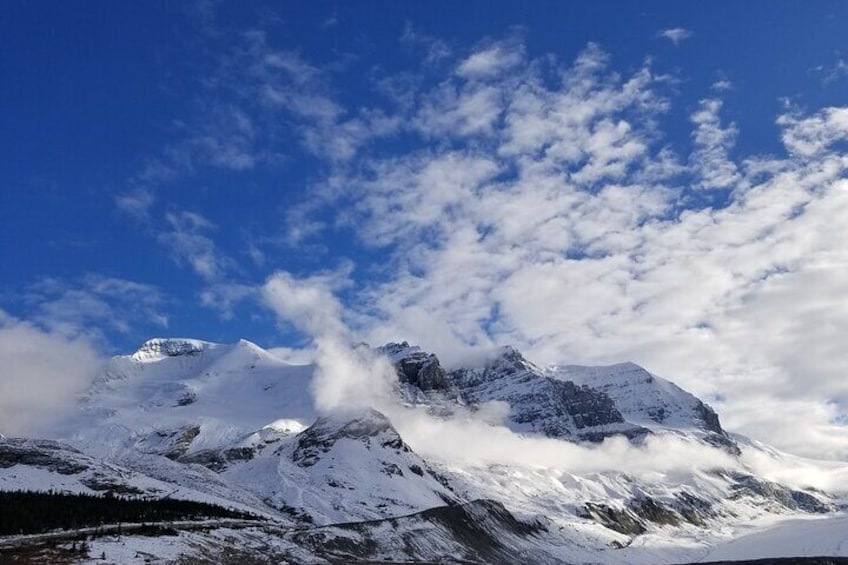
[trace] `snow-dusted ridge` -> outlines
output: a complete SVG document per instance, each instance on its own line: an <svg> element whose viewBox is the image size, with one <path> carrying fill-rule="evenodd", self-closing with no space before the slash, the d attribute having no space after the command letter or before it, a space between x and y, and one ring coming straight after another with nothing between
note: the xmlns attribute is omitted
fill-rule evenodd
<svg viewBox="0 0 848 565"><path fill-rule="evenodd" d="M175 357L189 355L197 355L203 352L221 347L220 345L195 339L167 338L153 338L142 344L136 352L132 354L132 358L138 361L153 361L161 359L165 357Z"/></svg>
<svg viewBox="0 0 848 565"><path fill-rule="evenodd" d="M271 538L259 531L234 532L249 547L260 539L282 559L316 563L351 557L390 560L509 562L519 555L533 555L536 562L668 563L695 561L736 538L787 519L834 514L843 505L839 495L762 475L748 462L758 458L772 466L819 467L724 431L715 412L695 396L631 363L603 367L555 366L540 369L514 348L505 348L474 366L445 369L436 355L405 343L388 344L373 351L388 358L398 373L390 412L356 408L323 415L314 407L312 393L313 365L291 365L247 341L221 345L192 339L147 340L134 354L114 357L81 399L78 414L55 435L65 443L0 438L0 489L35 488L88 492L94 490L176 496L239 506L283 524L295 524L308 533ZM509 463L487 464L424 457L393 425L393 418L424 410L434 422L470 417L493 403L505 409L500 428L488 428L529 449L566 447L575 457L627 453L619 468L577 471L578 466ZM684 453L715 454L715 462L637 470L627 457L649 458L682 446ZM202 538L209 548L219 547L215 532L186 534L185 551ZM485 547L470 543L471 535L500 541Z"/></svg>

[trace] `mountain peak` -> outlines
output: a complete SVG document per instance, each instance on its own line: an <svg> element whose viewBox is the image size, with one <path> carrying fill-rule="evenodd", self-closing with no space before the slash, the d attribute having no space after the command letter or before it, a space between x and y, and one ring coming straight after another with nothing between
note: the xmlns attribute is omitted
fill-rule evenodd
<svg viewBox="0 0 848 565"><path fill-rule="evenodd" d="M488 366L505 366L517 370L536 370L535 365L526 359L518 349L510 345L500 347L496 351L496 355L489 361Z"/></svg>
<svg viewBox="0 0 848 565"><path fill-rule="evenodd" d="M603 392L612 398L626 420L650 429L669 428L680 429L697 429L711 434L709 439L735 451L735 446L723 429L715 412L698 398L670 381L657 376L635 363L628 362L605 366L594 366L590 367L573 365L553 366L546 369L545 373L553 378L571 381Z"/></svg>
<svg viewBox="0 0 848 565"><path fill-rule="evenodd" d="M359 441L368 443L375 438L380 438L382 444L395 444L399 447L404 445L399 434L386 416L377 410L369 409L360 411L339 413L320 417L297 437L299 449L313 448L317 445L323 451L327 451L338 441L344 439Z"/></svg>

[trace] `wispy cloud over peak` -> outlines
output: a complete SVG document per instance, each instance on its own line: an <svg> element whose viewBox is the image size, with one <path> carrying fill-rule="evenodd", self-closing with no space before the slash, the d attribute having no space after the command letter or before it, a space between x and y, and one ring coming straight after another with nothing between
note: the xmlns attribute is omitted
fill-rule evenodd
<svg viewBox="0 0 848 565"><path fill-rule="evenodd" d="M453 50L449 43L443 39L434 37L426 34L417 29L408 21L400 38L400 42L408 48L416 50L423 54L423 60L426 65L435 65L450 58L453 53Z"/></svg>
<svg viewBox="0 0 848 565"><path fill-rule="evenodd" d="M169 319L165 311L166 301L160 289L153 285L115 277L109 277L98 274L88 274L77 279L44 278L29 286L23 298L24 305L29 312L29 319L50 331L73 338L83 336L93 342L104 341L106 329L128 335L135 326L168 327Z"/></svg>
<svg viewBox="0 0 848 565"><path fill-rule="evenodd" d="M215 229L215 225L199 213L188 211L166 213L166 218L169 228L158 235L158 240L178 263L185 262L203 279L209 282L218 280L228 271L235 268L235 261L219 250L212 239L204 233Z"/></svg>

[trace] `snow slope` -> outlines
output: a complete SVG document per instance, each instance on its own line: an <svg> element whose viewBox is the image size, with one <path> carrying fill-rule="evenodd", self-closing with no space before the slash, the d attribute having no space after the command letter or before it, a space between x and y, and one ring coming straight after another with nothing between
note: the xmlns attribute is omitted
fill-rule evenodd
<svg viewBox="0 0 848 565"><path fill-rule="evenodd" d="M835 517L809 517L802 519L784 520L765 528L758 528L753 532L721 544L707 553L701 561L715 561L750 560L756 559L790 557L848 556L848 516L843 515Z"/></svg>
<svg viewBox="0 0 848 565"><path fill-rule="evenodd" d="M214 344L197 340L175 339L169 340L155 339L147 342L133 355L115 357L82 401L82 415L70 425L75 430L68 439L104 457L115 457L127 450L162 454L175 458L187 453L239 441L252 434L261 433L268 427L289 427L296 432L312 423L316 416L309 387L313 370L311 366L296 366L288 364L253 344L243 340L231 345Z"/></svg>

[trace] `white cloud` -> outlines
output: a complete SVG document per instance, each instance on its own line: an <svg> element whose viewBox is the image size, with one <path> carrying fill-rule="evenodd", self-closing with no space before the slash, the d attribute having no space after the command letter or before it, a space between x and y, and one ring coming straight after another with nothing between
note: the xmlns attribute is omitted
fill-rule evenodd
<svg viewBox="0 0 848 565"><path fill-rule="evenodd" d="M657 35L669 40L675 45L676 45L693 36L693 32L684 28L676 27L678 28L671 28L659 31Z"/></svg>
<svg viewBox="0 0 848 565"><path fill-rule="evenodd" d="M795 154L805 157L813 157L827 149L836 142L848 139L848 108L830 107L808 117L799 116L797 112L790 112L779 117L778 124L783 127L783 141L789 151Z"/></svg>
<svg viewBox="0 0 848 565"><path fill-rule="evenodd" d="M696 127L692 135L694 143L694 150L690 158L691 169L699 176L697 187L705 190L716 189L743 188L739 186L742 180L740 176L735 163L730 160L729 153L733 147L738 133L735 123L723 128L720 122L719 112L722 106L722 101L715 99L705 99L700 102L699 109L690 116Z"/></svg>
<svg viewBox="0 0 848 565"><path fill-rule="evenodd" d="M34 324L14 318L0 310L0 418L0 433L11 436L20 435L35 437L46 432L73 407L77 394L83 391L97 374L103 361L97 350L86 337L73 337L40 328Z"/></svg>

